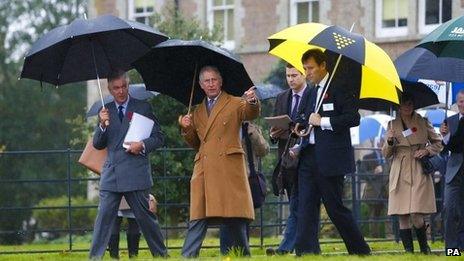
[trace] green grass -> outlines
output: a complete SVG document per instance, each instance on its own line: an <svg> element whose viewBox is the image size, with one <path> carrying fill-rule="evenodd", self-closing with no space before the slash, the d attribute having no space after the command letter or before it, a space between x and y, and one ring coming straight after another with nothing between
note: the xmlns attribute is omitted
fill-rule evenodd
<svg viewBox="0 0 464 261"><path fill-rule="evenodd" d="M344 244L340 243L324 243L328 240L321 240L322 255L318 256L306 256L298 260L377 260L433 260L446 258L443 254L443 242L434 242L430 247L438 252L431 256L403 254L402 245L394 242L375 242L369 243L374 255L367 257L347 256ZM21 254L10 254L0 255L0 260L86 260L88 257L88 251L80 252L81 251L67 252L68 247L67 238L63 238L49 243L35 243L26 245L10 246L0 246L0 252L11 251L30 251L61 250L61 252L53 253ZM252 258L240 258L234 255L226 256L221 256L217 247L212 248L202 248L199 260L224 260L226 261L240 259L265 260L295 260L295 255L269 257L265 255L266 246L262 249L258 248L252 248ZM73 249L77 250L82 249L88 249L90 245L90 236L74 237ZM182 247L183 239L171 239L167 242L169 247ZM151 260L152 258L148 250L140 250L138 260ZM170 260L181 260L179 249L173 249L169 251ZM273 237L264 239L264 245L274 245L280 243L280 238ZM202 246L217 246L219 243L217 238L207 238ZM120 251L121 260L129 260L125 249ZM260 241L259 238L251 238L251 245L259 245ZM126 244L124 235L121 235L121 239L120 246L124 248ZM146 243L142 238L141 243L141 247L146 247ZM109 255L106 254L104 260L110 260ZM419 247L415 241L415 245L416 253Z"/></svg>

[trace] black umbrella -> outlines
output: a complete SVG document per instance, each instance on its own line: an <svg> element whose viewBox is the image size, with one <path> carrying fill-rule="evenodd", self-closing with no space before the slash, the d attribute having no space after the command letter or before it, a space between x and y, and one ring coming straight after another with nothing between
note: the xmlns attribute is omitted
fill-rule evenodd
<svg viewBox="0 0 464 261"><path fill-rule="evenodd" d="M463 59L447 57L438 57L430 51L420 47L416 47L405 52L396 59L394 63L398 73L401 79L415 80L420 79L426 79L439 80L449 82L464 82L464 61Z"/></svg>
<svg viewBox="0 0 464 261"><path fill-rule="evenodd" d="M147 91L144 84L130 84L129 87L129 95L134 98L141 100L146 100L151 98L159 94L151 91ZM96 101L90 108L86 114L87 119L89 117L96 116L102 106L100 101ZM110 102L114 101L114 97L112 95L108 95L103 98L105 104L109 102Z"/></svg>
<svg viewBox="0 0 464 261"><path fill-rule="evenodd" d="M413 97L414 101L414 109L418 109L432 105L438 104L439 102L437 94L425 84L420 82L416 82L401 80L402 85L404 94L409 94Z"/></svg>
<svg viewBox="0 0 464 261"><path fill-rule="evenodd" d="M33 79L57 85L62 85L68 83L93 79L106 78L113 69L118 69L126 71L132 68L131 63L149 51L152 46L168 38L164 35L150 27L137 22L127 21L111 15L105 15L91 20L77 19L68 25L58 27L45 34L33 44L25 59L21 77ZM98 81L102 103L101 87Z"/></svg>
<svg viewBox="0 0 464 261"><path fill-rule="evenodd" d="M244 92L254 85L239 58L229 51L200 40L189 41L179 40L168 40L152 48L150 52L145 55L134 63L135 67L141 75L147 87L147 90L152 90L172 97L189 107L189 113L191 105L200 103L204 97L204 93L200 88L197 75L200 69L206 65L212 65L217 67L221 73L223 80L223 84L222 89L231 95L242 96Z"/></svg>

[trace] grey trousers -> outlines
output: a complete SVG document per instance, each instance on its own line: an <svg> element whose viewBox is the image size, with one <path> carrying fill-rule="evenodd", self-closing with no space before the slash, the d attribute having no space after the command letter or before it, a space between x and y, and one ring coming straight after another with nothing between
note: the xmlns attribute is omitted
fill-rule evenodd
<svg viewBox="0 0 464 261"><path fill-rule="evenodd" d="M247 233L247 220L240 218L222 218L221 231L228 235L226 239L222 238L220 244L221 254L227 254L228 251L234 249L240 249L242 255L250 255L249 243ZM209 219L190 220L187 233L182 250L182 256L188 258L194 258L199 256L199 253L209 225Z"/></svg>
<svg viewBox="0 0 464 261"><path fill-rule="evenodd" d="M450 183L446 184L445 185L444 204L444 208L445 238L445 248L457 248L464 249L464 177L463 168L461 168L454 178L453 178Z"/></svg>
<svg viewBox="0 0 464 261"><path fill-rule="evenodd" d="M100 259L104 254L110 238L111 232L117 217L117 212L122 197L123 195L134 213L137 222L146 240L152 255L155 256L167 256L167 250L163 241L164 239L155 215L149 210L149 190L124 192L121 193L102 190L100 192L100 201L98 209L98 212L95 223L90 252L90 259Z"/></svg>

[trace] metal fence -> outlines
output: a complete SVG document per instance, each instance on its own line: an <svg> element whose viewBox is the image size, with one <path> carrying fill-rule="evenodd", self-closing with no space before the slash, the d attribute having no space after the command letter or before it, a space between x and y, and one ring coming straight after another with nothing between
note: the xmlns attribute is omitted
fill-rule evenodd
<svg viewBox="0 0 464 261"><path fill-rule="evenodd" d="M76 197L87 198L89 184L98 182L98 177L93 177L76 161L82 150L64 150L29 151L12 151L0 152L0 167L19 161L35 158L38 166L34 170L36 178L32 178L30 172L25 179L19 169L0 176L0 192L7 190L16 194L14 198L31 197L31 201L21 201L20 205L15 202L0 201L0 217L8 216L22 218L22 225L13 228L0 225L0 236L21 235L25 244L40 238L45 239L51 235L61 235L67 238L67 249L50 249L46 250L36 249L8 251L0 251L4 254L9 253L58 252L67 251L88 251L88 249L76 249L72 236L92 233L93 221L83 226L75 225L81 221L74 217L74 211L97 211L97 201L79 205L73 202ZM367 159L366 154L374 153L379 154L378 149L366 148L356 148L357 172L346 177L344 199L345 204L352 209L355 218L368 241L386 241L399 240L397 220L386 215L388 178L388 162L381 158ZM179 248L169 245L170 239L182 237L187 228L189 200L188 196L190 173L175 173L177 161L173 163L172 156L179 152L191 156L190 164L193 164L193 150L184 148L162 148L152 155L153 177L155 184L152 190L158 199L158 215L168 248ZM266 176L269 190L265 205L256 211L256 218L250 225L251 235L259 238L259 243L250 247L265 247L273 245L265 240L270 237L281 235L285 227L285 222L288 215L288 201L284 196L277 197L272 194L270 181L276 153L272 152L264 158L258 166ZM442 239L442 223L440 212L442 201L443 184L438 173L436 177L437 214L430 216L431 234L432 240ZM65 227L48 227L35 223L34 213L52 210L66 211L66 220L61 220ZM333 240L325 240L320 243L342 242L336 231L324 211L321 217L321 235L333 238ZM66 198L66 203L49 205L38 204L39 200L59 197ZM59 162L58 171L48 171L45 176L42 169L50 162ZM37 192L37 195L30 195L27 189L32 187L49 186L43 191ZM174 192L182 192L187 195L180 200L172 200ZM178 212L175 216L184 218L181 222L173 220L168 216ZM372 166L382 166L382 172L373 170ZM371 234L378 229L379 233L375 235ZM212 245L207 247L220 247Z"/></svg>

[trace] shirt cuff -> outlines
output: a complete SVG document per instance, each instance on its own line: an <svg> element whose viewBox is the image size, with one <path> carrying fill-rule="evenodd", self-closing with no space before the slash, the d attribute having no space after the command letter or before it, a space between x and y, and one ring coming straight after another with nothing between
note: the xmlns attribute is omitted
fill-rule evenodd
<svg viewBox="0 0 464 261"><path fill-rule="evenodd" d="M443 138L443 144L447 145L449 143L450 137L450 133L448 132Z"/></svg>
<svg viewBox="0 0 464 261"><path fill-rule="evenodd" d="M333 131L330 121L330 117L322 117L321 120L321 126L320 126L322 130L329 130Z"/></svg>
<svg viewBox="0 0 464 261"><path fill-rule="evenodd" d="M143 150L139 153L142 155L145 155L146 154L146 150L144 142L142 141Z"/></svg>

